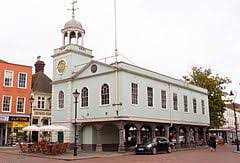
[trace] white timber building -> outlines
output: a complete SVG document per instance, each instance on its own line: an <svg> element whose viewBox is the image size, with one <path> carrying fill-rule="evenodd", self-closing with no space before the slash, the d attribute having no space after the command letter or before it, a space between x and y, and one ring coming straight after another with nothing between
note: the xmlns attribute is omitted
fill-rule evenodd
<svg viewBox="0 0 240 163"><path fill-rule="evenodd" d="M145 141L148 137L159 136L164 136L176 143L178 147L184 147L190 144L196 144L201 141L206 143L206 131L210 124L208 100L207 90L187 83L183 81L133 65L123 62L108 64L94 60L91 50L84 47L84 41L85 31L80 22L74 19L67 22L62 30L62 46L54 50L53 61L52 103L52 124L59 125L63 125L71 129L63 133L54 133L53 140L59 139L59 134L63 135L62 139L66 142L74 143L74 126L77 125L78 145L82 150L102 151L122 151L136 144ZM75 121L75 109L73 93L76 89L80 94L77 107L77 117Z"/></svg>

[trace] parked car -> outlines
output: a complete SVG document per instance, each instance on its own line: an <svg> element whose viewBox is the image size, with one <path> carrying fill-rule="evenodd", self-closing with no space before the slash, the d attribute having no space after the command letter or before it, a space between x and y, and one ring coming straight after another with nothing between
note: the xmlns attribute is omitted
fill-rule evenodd
<svg viewBox="0 0 240 163"><path fill-rule="evenodd" d="M150 153L155 155L156 154L161 151L164 151L168 153L171 153L173 148L174 144L170 142L164 137L157 137L155 138L151 138L147 139L147 141L146 142L142 144L138 144L135 149L135 153L138 154Z"/></svg>

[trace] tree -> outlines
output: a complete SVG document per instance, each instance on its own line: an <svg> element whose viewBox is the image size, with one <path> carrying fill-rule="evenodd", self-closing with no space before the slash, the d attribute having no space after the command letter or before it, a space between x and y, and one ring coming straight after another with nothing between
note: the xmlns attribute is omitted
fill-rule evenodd
<svg viewBox="0 0 240 163"><path fill-rule="evenodd" d="M225 119L223 114L225 111L225 105L224 100L221 98L227 95L227 94L224 90L225 86L230 83L231 83L231 80L227 77L220 77L219 74L213 75L212 71L209 67L205 69L201 67L193 66L190 73L187 76L183 76L186 82L206 89L208 90L209 109L210 123L210 127L213 128L218 128L222 127L225 123Z"/></svg>

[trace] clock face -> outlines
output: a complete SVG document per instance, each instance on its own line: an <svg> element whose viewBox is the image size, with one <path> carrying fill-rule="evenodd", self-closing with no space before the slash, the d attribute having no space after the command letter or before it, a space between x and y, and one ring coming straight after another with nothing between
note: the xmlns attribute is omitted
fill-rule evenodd
<svg viewBox="0 0 240 163"><path fill-rule="evenodd" d="M60 60L62 61L59 61L57 68L57 70L61 75L63 73L66 67L66 62L64 60Z"/></svg>
<svg viewBox="0 0 240 163"><path fill-rule="evenodd" d="M95 73L97 70L97 65L92 65L91 68L92 73Z"/></svg>

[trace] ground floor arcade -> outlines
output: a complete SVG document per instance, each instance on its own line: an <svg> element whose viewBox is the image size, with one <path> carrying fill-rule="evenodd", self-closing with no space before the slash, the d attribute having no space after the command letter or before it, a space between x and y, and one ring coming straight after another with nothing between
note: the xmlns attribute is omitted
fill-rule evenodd
<svg viewBox="0 0 240 163"><path fill-rule="evenodd" d="M109 122L97 122L85 123L77 124L78 142L80 149L88 151L123 151L133 149L136 144L142 143L150 137L162 136L167 138L176 145L176 148L184 148L186 147L202 145L207 143L207 126L201 126L181 124L174 124L172 125L164 123L141 122L121 121L113 121Z"/></svg>

